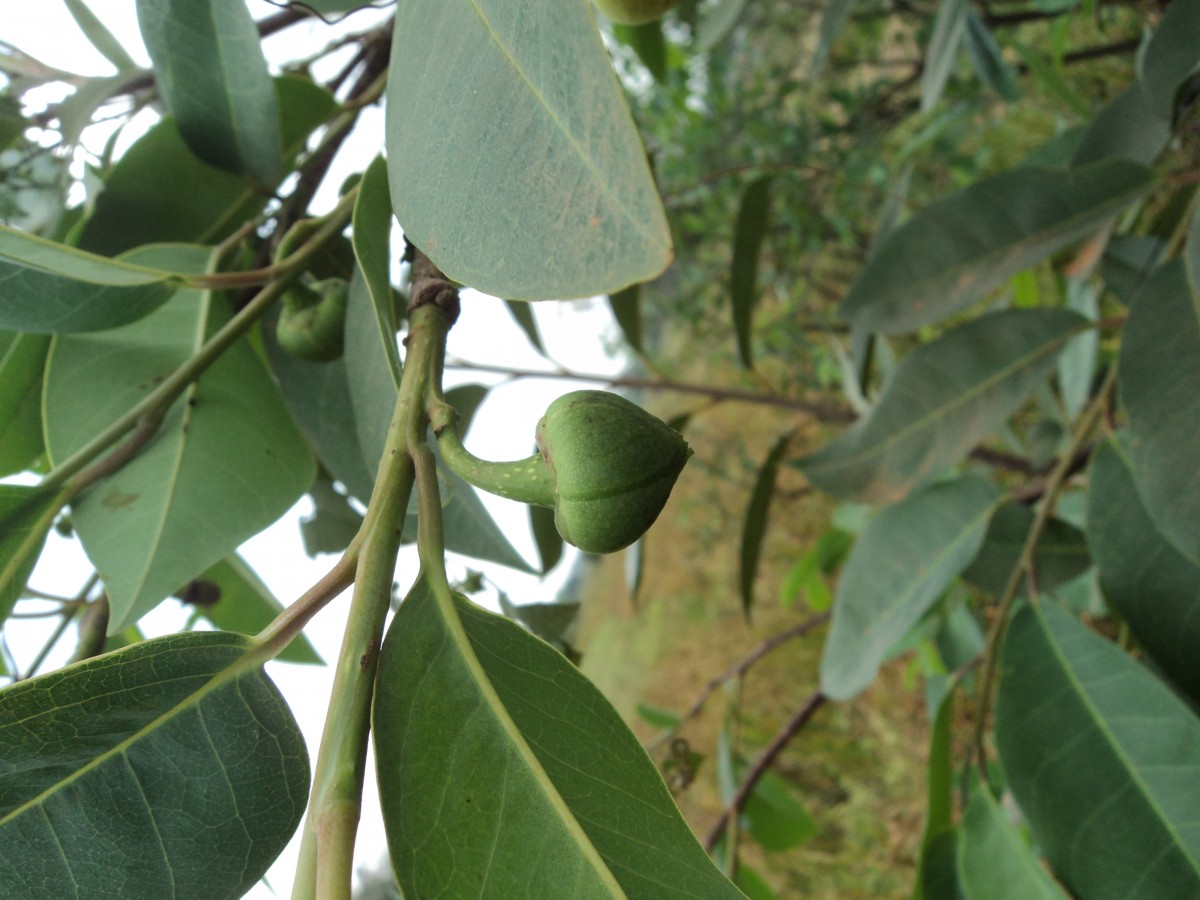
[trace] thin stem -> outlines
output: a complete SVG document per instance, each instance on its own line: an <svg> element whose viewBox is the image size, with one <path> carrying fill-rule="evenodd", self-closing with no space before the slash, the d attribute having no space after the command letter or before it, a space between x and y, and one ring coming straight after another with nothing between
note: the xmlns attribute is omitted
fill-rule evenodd
<svg viewBox="0 0 1200 900"><path fill-rule="evenodd" d="M48 488L65 484L132 429L144 423L155 427L172 403L214 362L236 341L241 337L307 266L309 260L333 237L340 233L350 217L356 192L347 194L313 236L277 267L278 278L267 285L217 332L190 358L138 403L51 471L42 481L41 486ZM71 482L71 490L76 493L115 469L106 466L99 470L84 474Z"/></svg>
<svg viewBox="0 0 1200 900"><path fill-rule="evenodd" d="M677 734L683 724L698 715L712 694L730 679L743 677L756 663L779 647L793 639L802 637L829 620L830 613L822 613L812 617L785 631L765 639L747 654L723 672L709 680L689 709L683 714L678 725L666 731L652 742L647 749L651 751L665 743Z"/></svg>
<svg viewBox="0 0 1200 900"><path fill-rule="evenodd" d="M1075 468L1079 452L1107 408L1116 385L1116 364L1109 369L1101 388L1080 416L1069 446L1059 457L1056 466L1046 481L1041 502L1020 553L999 600L997 611L985 645L982 681L975 718L971 750L983 776L987 779L985 738L992 691L996 675L1000 643L1006 628L1009 615L1023 581L1034 573L1034 562L1037 545L1053 512L1058 498Z"/></svg>
<svg viewBox="0 0 1200 900"><path fill-rule="evenodd" d="M86 581L69 606L63 610L62 619L54 632L31 663L24 677L28 679L34 676L69 626L71 622L84 606L87 596L99 582L99 574L94 572Z"/></svg>
<svg viewBox="0 0 1200 900"><path fill-rule="evenodd" d="M808 722L826 699L819 690L814 692L778 732L744 777L735 795L705 838L704 845L706 851L711 853L725 828L730 816L738 816L756 786L785 747Z"/></svg>
<svg viewBox="0 0 1200 900"><path fill-rule="evenodd" d="M426 399L434 359L450 325L442 310L430 304L412 311L404 378L389 428L384 453L364 524L353 598L336 670L329 710L318 756L293 897L332 900L350 897L354 843L359 819L374 684L384 623L390 605L392 584L403 524L415 478L415 466L411 449L423 441L427 430Z"/></svg>

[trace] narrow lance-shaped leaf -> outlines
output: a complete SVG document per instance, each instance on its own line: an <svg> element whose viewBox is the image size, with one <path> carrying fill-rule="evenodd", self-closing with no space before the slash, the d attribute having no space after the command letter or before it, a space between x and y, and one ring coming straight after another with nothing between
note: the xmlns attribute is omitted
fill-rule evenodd
<svg viewBox="0 0 1200 900"><path fill-rule="evenodd" d="M1013 71L1004 59L1000 48L982 16L972 8L968 7L966 17L966 29L965 40L969 58L980 80L991 90L1004 99L1010 101L1019 99L1020 94Z"/></svg>
<svg viewBox="0 0 1200 900"><path fill-rule="evenodd" d="M1006 281L1013 274L1084 237L1149 190L1156 178L1150 170L1125 160L1111 160L1066 171L1024 166L981 180L927 206L894 231L872 256L839 309L839 315L861 329L889 333L910 331L958 311Z"/></svg>
<svg viewBox="0 0 1200 900"><path fill-rule="evenodd" d="M967 7L965 0L939 0L932 33L925 54L921 87L921 112L927 112L933 108L941 97L958 56L965 31Z"/></svg>
<svg viewBox="0 0 1200 900"><path fill-rule="evenodd" d="M285 703L262 669L245 661L250 642L241 636L203 631L155 639L8 687L0 695L0 867L4 872L4 893L14 897L180 897L180 892L198 900L239 897L256 883L291 837L304 810L309 778L305 741Z"/></svg>
<svg viewBox="0 0 1200 900"><path fill-rule="evenodd" d="M1120 396L1129 415L1130 452L1135 480L1148 512L1166 535L1187 557L1200 557L1200 455L1196 451L1196 435L1200 420L1200 305L1193 302L1182 263L1175 261L1160 268L1142 283L1135 296L1124 331L1119 364Z"/></svg>
<svg viewBox="0 0 1200 900"><path fill-rule="evenodd" d="M119 259L109 259L81 251L0 225L0 328L37 333L90 331L109 328L135 321L162 305L179 284L177 274Z"/></svg>
<svg viewBox="0 0 1200 900"><path fill-rule="evenodd" d="M134 70L138 68L125 49L84 0L63 0L66 8L92 46L120 71Z"/></svg>
<svg viewBox="0 0 1200 900"><path fill-rule="evenodd" d="M852 4L851 0L830 0L822 12L817 46L810 62L809 77L814 80L820 76L834 44L848 17Z"/></svg>
<svg viewBox="0 0 1200 900"><path fill-rule="evenodd" d="M1007 310L984 315L911 352L902 360L874 410L828 445L798 463L814 484L840 498L884 503L902 496L920 481L957 462L1005 421L1052 369L1059 350L1087 321L1063 309Z"/></svg>
<svg viewBox="0 0 1200 900"><path fill-rule="evenodd" d="M891 648L904 636L979 551L997 496L996 488L979 477L971 476L939 483L883 510L866 526L850 554L837 589L830 632L826 641L821 664L821 690L832 699L850 699L868 686Z"/></svg>
<svg viewBox="0 0 1200 900"><path fill-rule="evenodd" d="M743 614L749 619L754 602L754 585L757 575L763 539L766 530L771 499L774 495L778 471L793 435L790 431L778 439L772 447L758 472L746 511L743 528L739 567L739 578Z"/></svg>
<svg viewBox="0 0 1200 900"><path fill-rule="evenodd" d="M1099 329L1089 329L1068 342L1059 358L1057 366L1057 376L1060 396L1069 420L1073 420L1083 408L1091 393L1099 347ZM1067 307L1093 322L1099 318L1099 291L1092 282L1072 277L1067 280Z"/></svg>
<svg viewBox="0 0 1200 900"><path fill-rule="evenodd" d="M1088 537L1106 594L1156 665L1189 696L1200 702L1200 616L1200 556L1184 554L1170 542L1148 512L1135 484L1127 436L1123 434L1098 446L1089 471L1088 518Z"/></svg>
<svg viewBox="0 0 1200 900"><path fill-rule="evenodd" d="M992 796L988 788L977 785L967 808L957 850L959 875L966 900L1008 900L1015 897L1031 900L1067 900L1066 895L1047 875L1035 853Z"/></svg>
<svg viewBox="0 0 1200 900"><path fill-rule="evenodd" d="M377 322L379 337L395 387L400 388L401 366L396 339L397 324L390 280L390 241L392 213L388 195L387 167L382 157L376 157L364 172L359 185L359 193L353 212L353 245L356 259L369 295Z"/></svg>
<svg viewBox="0 0 1200 900"><path fill-rule="evenodd" d="M955 686L951 685L944 693L935 713L931 727L927 771L927 800L913 900L936 900L943 895L926 888L947 878L955 880L953 872L947 874L946 851L937 849L939 840L954 836L953 807L953 784L954 776L951 726L954 712Z"/></svg>
<svg viewBox="0 0 1200 900"><path fill-rule="evenodd" d="M524 333L533 347L543 356L549 356L544 346L531 305L527 302L510 300L506 302L506 307L514 320Z"/></svg>
<svg viewBox="0 0 1200 900"><path fill-rule="evenodd" d="M244 338L230 347L168 411L154 439L129 463L91 488L73 507L73 521L87 553L106 584L111 607L110 632L114 633L133 623L169 595L283 514L312 483L314 462L257 353ZM59 337L52 349L46 376L45 403L47 448L53 460L62 460L86 444L102 427L143 399L163 377L190 358L230 314L221 297L183 289L156 313L126 327L87 335ZM143 250L145 259L173 265L197 265L210 254L207 248L174 246Z"/></svg>
<svg viewBox="0 0 1200 900"><path fill-rule="evenodd" d="M587 4L581 2L528 4L519 0L480 0L470 3L427 3L403 0L397 5L388 90L386 145L393 207L406 234L451 278L497 296L527 300L576 298L608 293L657 276L673 257L669 229L638 135ZM437 128L414 127L435 120Z"/></svg>
<svg viewBox="0 0 1200 900"><path fill-rule="evenodd" d="M184 140L197 156L216 167L247 174L261 185L273 186L282 175L282 147L279 109L255 22L243 0L136 0L140 30L154 66L158 87L177 121Z"/></svg>
<svg viewBox="0 0 1200 900"><path fill-rule="evenodd" d="M436 598L419 584L400 607L382 649L373 718L378 779L391 857L401 889L409 896L483 896L537 898L735 898L741 896L705 855L676 808L654 765L605 698L561 654L508 620L477 608L460 596Z"/></svg>
<svg viewBox="0 0 1200 900"><path fill-rule="evenodd" d="M641 308L641 286L636 284L609 296L610 308L623 336L632 348L639 353L644 353Z"/></svg>
<svg viewBox="0 0 1200 900"><path fill-rule="evenodd" d="M751 338L753 313L758 301L758 286L757 281L759 258L768 223L771 179L768 175L753 182L743 192L735 226L731 272L731 304L733 321L739 354L743 367L752 368Z"/></svg>
<svg viewBox="0 0 1200 900"><path fill-rule="evenodd" d="M1200 895L1200 720L1169 688L1116 647L1052 604L1021 608L1008 627L1002 652L995 732L1006 779L1054 873L1074 895L1082 897L1183 897Z"/></svg>

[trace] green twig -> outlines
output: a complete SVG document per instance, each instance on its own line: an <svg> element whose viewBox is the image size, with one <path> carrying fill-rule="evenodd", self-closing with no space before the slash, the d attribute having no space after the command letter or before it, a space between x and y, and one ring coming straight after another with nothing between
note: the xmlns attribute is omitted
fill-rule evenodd
<svg viewBox="0 0 1200 900"><path fill-rule="evenodd" d="M985 737L992 692L996 676L1000 643L1005 631L1011 609L1023 580L1035 577L1034 564L1037 545L1051 516L1060 495L1075 467L1077 457L1108 405L1116 385L1116 365L1109 368L1101 388L1080 416L1068 447L1059 457L1057 464L1047 480L1036 515L1000 599L994 620L989 631L984 653L983 674L974 723L974 736L969 752L974 754L982 776L987 781Z"/></svg>

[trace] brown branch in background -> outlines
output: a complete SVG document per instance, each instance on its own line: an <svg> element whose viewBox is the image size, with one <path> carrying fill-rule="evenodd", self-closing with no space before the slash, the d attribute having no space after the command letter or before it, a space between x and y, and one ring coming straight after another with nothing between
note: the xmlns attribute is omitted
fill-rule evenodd
<svg viewBox="0 0 1200 900"><path fill-rule="evenodd" d="M671 391L702 396L717 400L729 400L795 410L807 413L822 421L848 423L855 421L857 417L849 408L832 406L781 395L700 385L664 379L651 379L572 372L564 369L545 371L513 368L456 360L448 363L448 367L503 374L515 378L534 377L590 381L609 386Z"/></svg>
<svg viewBox="0 0 1200 900"><path fill-rule="evenodd" d="M681 716L680 724L653 742L649 749L653 749L662 744L677 732L682 724L697 716L712 694L730 679L743 676L759 661L775 649L793 639L802 637L829 620L830 614L826 612L814 616L785 631L767 638L747 654L723 672L709 680L689 709Z"/></svg>
<svg viewBox="0 0 1200 900"><path fill-rule="evenodd" d="M706 836L703 845L706 851L711 854L731 818L739 814L755 787L790 741L808 722L828 698L817 689L778 732L745 775L734 796Z"/></svg>

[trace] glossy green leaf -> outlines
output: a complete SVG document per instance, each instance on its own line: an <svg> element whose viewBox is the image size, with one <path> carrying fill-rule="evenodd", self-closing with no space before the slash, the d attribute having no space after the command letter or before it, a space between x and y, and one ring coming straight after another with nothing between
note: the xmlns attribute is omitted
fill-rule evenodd
<svg viewBox="0 0 1200 900"><path fill-rule="evenodd" d="M262 186L274 186L283 174L280 113L256 26L244 0L136 0L140 31L154 66L158 88L178 124L183 140L200 159L225 170L246 174Z"/></svg>
<svg viewBox="0 0 1200 900"><path fill-rule="evenodd" d="M941 97L956 61L964 38L968 6L965 0L939 0L932 33L926 48L921 83L921 112L927 112L933 108Z"/></svg>
<svg viewBox="0 0 1200 900"><path fill-rule="evenodd" d="M303 813L310 776L304 740L287 706L262 669L245 662L249 641L236 635L204 631L159 638L6 688L0 695L0 865L4 872L4 892L13 897L187 897L201 900L241 896L256 883L289 840Z"/></svg>
<svg viewBox="0 0 1200 900"><path fill-rule="evenodd" d="M778 471L793 435L791 431L776 440L766 457L756 477L745 514L739 560L739 582L743 613L748 619L754 606L754 586L757 576L763 540L768 522L770 504L775 492L775 485Z"/></svg>
<svg viewBox="0 0 1200 900"><path fill-rule="evenodd" d="M978 556L962 574L963 579L997 597L1002 594L1019 559L1035 516L1032 507L1017 503L1008 503L995 511ZM1051 518L1045 525L1034 555L1034 565L1039 592L1049 593L1077 577L1089 568L1091 561L1085 535L1073 526L1059 519Z"/></svg>
<svg viewBox="0 0 1200 900"><path fill-rule="evenodd" d="M529 510L530 526L541 564L541 572L546 573L555 567L562 558L565 543L555 524L553 508L530 505Z"/></svg>
<svg viewBox="0 0 1200 900"><path fill-rule="evenodd" d="M1098 230L1106 220L1150 190L1156 177L1149 169L1124 160L1112 160L1066 171L1022 166L976 182L925 207L887 237L855 281L838 314L861 329L889 333L905 332L941 319L979 299L1019 271Z"/></svg>
<svg viewBox="0 0 1200 900"><path fill-rule="evenodd" d="M657 82L662 83L666 81L668 65L667 43L664 38L661 18L635 26L613 24L613 37L633 49L639 59Z"/></svg>
<svg viewBox="0 0 1200 900"><path fill-rule="evenodd" d="M1020 98L1020 92L1016 82L1016 74L1004 59L1000 48L982 16L974 8L967 7L964 41L968 52L968 56L977 75L986 86L1004 100L1014 101Z"/></svg>
<svg viewBox="0 0 1200 900"><path fill-rule="evenodd" d="M1106 104L1090 121L1072 161L1073 166L1083 166L1114 157L1122 158L1148 166L1157 159L1168 141L1171 131L1169 122L1156 115L1146 97L1135 83Z"/></svg>
<svg viewBox="0 0 1200 900"><path fill-rule="evenodd" d="M819 77L823 70L838 36L839 36L848 17L852 4L851 0L829 0L822 11L817 44L809 66L809 77L815 79Z"/></svg>
<svg viewBox="0 0 1200 900"><path fill-rule="evenodd" d="M1031 827L1036 842L1059 879L1075 896L1136 898L1188 897L1200 892L1200 720L1170 689L1118 648L1051 604L1022 608L1009 624L1002 651L995 734L1007 782Z"/></svg>
<svg viewBox="0 0 1200 900"><path fill-rule="evenodd" d="M636 284L609 296L610 308L625 340L637 353L644 353L641 307L641 286Z"/></svg>
<svg viewBox="0 0 1200 900"><path fill-rule="evenodd" d="M731 271L731 303L734 329L742 366L753 368L751 345L753 312L758 302L757 278L759 257L768 226L771 180L769 176L756 180L747 186L742 195L734 231Z"/></svg>
<svg viewBox="0 0 1200 900"><path fill-rule="evenodd" d="M820 828L796 797L794 789L782 778L773 772L769 771L759 779L743 808L743 817L746 834L764 849L773 852L782 852L799 846L816 836Z"/></svg>
<svg viewBox="0 0 1200 900"><path fill-rule="evenodd" d="M352 507L347 496L337 490L328 476L321 472L308 491L315 507L313 513L300 521L300 531L306 554L313 558L322 553L339 553L348 547L361 528L365 517Z"/></svg>
<svg viewBox="0 0 1200 900"><path fill-rule="evenodd" d="M967 807L957 849L959 875L965 900L1006 900L1017 897L1027 900L1067 900L1066 896L1047 875L1035 853L986 788L976 786Z"/></svg>
<svg viewBox="0 0 1200 900"><path fill-rule="evenodd" d="M392 862L402 890L409 896L554 898L735 898L741 896L707 858L677 810L655 766L604 697L563 656L507 619L479 609L461 597L438 599L419 585L400 607L382 649L373 723L380 794Z"/></svg>
<svg viewBox="0 0 1200 900"><path fill-rule="evenodd" d="M0 225L0 328L41 333L87 331L109 328L135 321L163 304L176 288L176 273L135 264L127 260L100 257Z"/></svg>
<svg viewBox="0 0 1200 900"><path fill-rule="evenodd" d="M284 607L243 558L238 553L232 553L202 573L197 580L204 583L204 602L195 604L196 613L221 631L245 635L255 635L272 622ZM275 658L281 661L311 664L321 664L322 660L305 636L301 634Z"/></svg>
<svg viewBox="0 0 1200 900"><path fill-rule="evenodd" d="M243 339L226 351L168 411L155 437L131 462L97 484L73 505L73 521L86 551L105 582L111 606L110 632L121 630L284 513L310 485L314 473L313 460L250 341ZM63 460L88 442L102 427L139 402L167 374L187 360L230 315L223 297L182 289L160 310L131 325L94 334L60 337L52 348L46 375L45 408L47 448L53 460ZM170 265L201 267L208 249L176 245L145 250L138 258Z"/></svg>
<svg viewBox="0 0 1200 900"><path fill-rule="evenodd" d="M533 347L543 356L548 356L547 352L542 341L532 307L529 303L522 301L514 301L510 300L505 302L506 307L514 320L524 333Z"/></svg>
<svg viewBox="0 0 1200 900"><path fill-rule="evenodd" d="M1148 512L1175 546L1189 557L1200 557L1200 455L1196 451L1196 436L1200 421L1200 305L1193 302L1182 263L1176 261L1161 267L1140 283L1124 331L1118 370L1121 399L1129 415L1130 452L1136 482Z"/></svg>
<svg viewBox="0 0 1200 900"><path fill-rule="evenodd" d="M840 498L883 503L901 497L922 480L961 460L972 448L995 431L1013 413L1053 368L1057 354L1086 321L1076 314L1057 309L1007 310L983 315L912 351L902 360L873 411L824 448L800 461L800 465L814 485Z"/></svg>
<svg viewBox="0 0 1200 900"><path fill-rule="evenodd" d="M397 6L389 79L386 133L387 159L393 206L406 235L452 278L490 294L513 299L561 299L606 294L659 275L672 260L671 236L645 155L588 5L582 2L530 4L517 0L479 0L469 3L427 3L403 0ZM437 128L415 126L437 121Z"/></svg>
<svg viewBox="0 0 1200 900"><path fill-rule="evenodd" d="M1059 357L1057 365L1057 377L1060 397L1068 419L1073 420L1081 411L1091 395L1099 349L1099 329L1089 329L1069 341ZM1094 323L1099 317L1099 290L1093 282L1071 277L1067 281L1067 307Z"/></svg>
<svg viewBox="0 0 1200 900"><path fill-rule="evenodd" d="M50 340L46 335L0 332L0 477L22 471L31 465L43 451L41 409L42 376Z"/></svg>
<svg viewBox="0 0 1200 900"><path fill-rule="evenodd" d="M353 245L356 259L371 300L377 323L380 341L396 388L400 385L401 367L396 338L397 327L390 277L390 237L393 218L389 201L387 167L382 157L376 157L363 173L353 213Z"/></svg>
<svg viewBox="0 0 1200 900"><path fill-rule="evenodd" d="M174 118L167 116L155 124L123 154L105 177L104 187L80 233L79 247L108 256L145 244L163 242L215 243L262 209L267 198L243 178L201 162L186 146ZM336 111L337 105L330 92L306 79L284 75L274 80L282 115L285 152L289 165L303 148L310 133Z"/></svg>
<svg viewBox="0 0 1200 900"><path fill-rule="evenodd" d="M953 808L954 769L951 726L954 712L955 690L945 691L935 713L930 733L926 791L927 801L917 870L914 900L941 900L942 895L925 887L943 861L939 856L938 841L946 835L954 835Z"/></svg>
<svg viewBox="0 0 1200 900"><path fill-rule="evenodd" d="M81 31L95 49L120 71L137 69L137 66L128 53L84 0L64 0L64 4Z"/></svg>
<svg viewBox="0 0 1200 900"><path fill-rule="evenodd" d="M751 900L779 900L779 895L772 890L770 886L757 870L743 862L739 861L734 878L734 884Z"/></svg>
<svg viewBox="0 0 1200 900"><path fill-rule="evenodd" d="M65 500L65 496L39 490L35 487L0 484L0 624L7 618L21 593L40 554L46 536Z"/></svg>
<svg viewBox="0 0 1200 900"><path fill-rule="evenodd" d="M1200 620L1197 601L1200 596L1200 556L1184 554L1173 545L1150 516L1136 487L1126 439L1102 443L1095 452L1089 474L1088 536L1107 595L1151 658L1185 693L1200 702Z"/></svg>
<svg viewBox="0 0 1200 900"><path fill-rule="evenodd" d="M1200 69L1200 0L1174 0L1167 7L1158 25L1148 41L1139 49L1138 60L1139 79L1138 86L1157 116L1169 123L1173 117L1177 87L1190 75Z"/></svg>
<svg viewBox="0 0 1200 900"><path fill-rule="evenodd" d="M869 685L892 646L916 623L957 575L963 571L980 549L997 497L997 488L979 478L970 476L934 485L882 510L865 528L850 553L837 589L830 632L826 641L821 664L821 690L832 699L850 699Z"/></svg>

